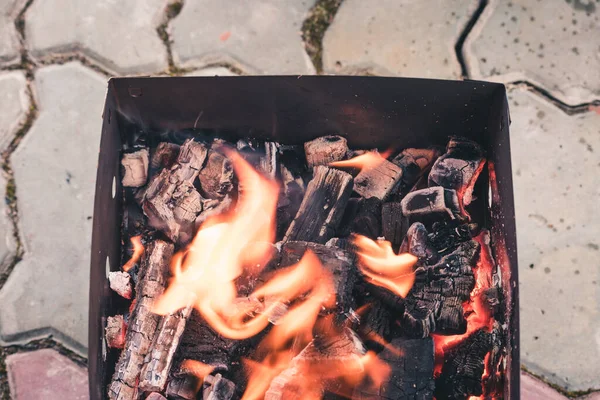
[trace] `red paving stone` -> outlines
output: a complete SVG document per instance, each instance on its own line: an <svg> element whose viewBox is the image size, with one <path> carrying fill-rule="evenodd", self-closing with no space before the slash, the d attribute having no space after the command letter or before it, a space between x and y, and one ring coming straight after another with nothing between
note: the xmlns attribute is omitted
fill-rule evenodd
<svg viewBox="0 0 600 400"><path fill-rule="evenodd" d="M77 400L89 400L87 371L53 349L44 349L31 352L14 354L7 357L6 361L8 372L8 377L11 396L12 400L40 400L44 399Z"/></svg>
<svg viewBox="0 0 600 400"><path fill-rule="evenodd" d="M521 394L521 400L567 400L567 398L540 380L537 379L528 374L521 372L521 386L520 390Z"/></svg>

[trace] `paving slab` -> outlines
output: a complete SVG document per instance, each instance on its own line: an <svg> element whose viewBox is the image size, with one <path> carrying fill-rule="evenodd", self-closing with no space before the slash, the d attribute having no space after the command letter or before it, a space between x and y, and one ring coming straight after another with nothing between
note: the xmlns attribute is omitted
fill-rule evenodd
<svg viewBox="0 0 600 400"><path fill-rule="evenodd" d="M45 58L58 54L69 54L75 52L82 52L108 70L117 74L153 73L165 70L168 65L166 48L155 30L162 20L167 0L132 0L126 1L104 0L35 0L26 13L26 28L27 46L34 58Z"/></svg>
<svg viewBox="0 0 600 400"><path fill-rule="evenodd" d="M18 62L20 57L19 48L19 37L14 22L23 6L24 6L25 1L21 0L4 0L0 2L0 66L12 64Z"/></svg>
<svg viewBox="0 0 600 400"><path fill-rule="evenodd" d="M51 399L74 400L89 400L87 371L66 357L51 349L43 349L25 353L18 353L8 356L6 360L10 392L12 400L32 400Z"/></svg>
<svg viewBox="0 0 600 400"><path fill-rule="evenodd" d="M600 273L600 214L598 210L598 178L600 171L600 114L590 112L569 116L540 97L524 90L516 90L508 93L511 118L511 143L516 209L519 262L521 326L521 362L534 373L569 390L600 389Z"/></svg>
<svg viewBox="0 0 600 400"><path fill-rule="evenodd" d="M484 12L465 42L465 57L472 77L507 82L526 80L540 86L565 103L576 104L587 102L600 98L600 3L594 0L539 1L525 0L491 0Z"/></svg>
<svg viewBox="0 0 600 400"><path fill-rule="evenodd" d="M460 78L461 69L454 50L455 43L478 4L478 0L433 0L429 1L393 0L347 0L342 3L332 23L326 32L323 43L323 65L325 73L359 73L370 72L378 75L439 78Z"/></svg>
<svg viewBox="0 0 600 400"><path fill-rule="evenodd" d="M301 26L315 0L301 0L289 2L283 2L279 0L230 0L226 4L219 0L186 0L180 14L171 21L173 55L176 63L185 66L202 67L212 64L225 62L233 65L248 73L261 74L311 74L316 71L305 50L301 36Z"/></svg>
<svg viewBox="0 0 600 400"><path fill-rule="evenodd" d="M566 400L568 399L547 384L540 380L524 372L521 372L521 381L520 392L522 400Z"/></svg>
<svg viewBox="0 0 600 400"><path fill-rule="evenodd" d="M20 71L6 72L0 74L0 151L4 151L13 138L20 125L24 122L30 103L26 92L27 84L24 73Z"/></svg>
<svg viewBox="0 0 600 400"><path fill-rule="evenodd" d="M90 251L94 189L101 127L101 117L107 84L105 78L75 62L41 68L35 73L35 85L39 108L39 116L11 158L15 177L19 212L19 227L25 250L23 260L18 263L0 293L0 340L7 342L21 341L44 335L52 334L73 349L83 353L87 344L88 299Z"/></svg>

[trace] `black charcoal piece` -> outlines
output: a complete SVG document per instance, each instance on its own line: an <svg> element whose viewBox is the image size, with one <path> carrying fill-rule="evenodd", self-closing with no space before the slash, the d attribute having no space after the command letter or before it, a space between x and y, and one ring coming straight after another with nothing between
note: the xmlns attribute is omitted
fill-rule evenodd
<svg viewBox="0 0 600 400"><path fill-rule="evenodd" d="M443 219L455 219L460 213L460 208L455 190L445 189L440 186L436 186L411 192L401 201L402 211L404 216L409 218L411 222L418 221L427 221Z"/></svg>
<svg viewBox="0 0 600 400"><path fill-rule="evenodd" d="M375 240L381 235L381 213L382 202L377 198L373 197L368 199L360 198L351 198L348 202L347 206L337 231L337 236L348 236L353 233L363 235Z"/></svg>
<svg viewBox="0 0 600 400"><path fill-rule="evenodd" d="M331 135L327 136L323 136L308 142L304 143L304 147L307 164L309 168L313 168L316 166L323 165L325 166L332 162L341 160L345 158L348 152L348 148L346 139L340 136Z"/></svg>
<svg viewBox="0 0 600 400"><path fill-rule="evenodd" d="M482 378L484 371L484 362L486 354L492 350L493 344L493 335L481 328L470 335L470 336L454 345L444 348L444 361L441 374L435 381L435 394L437 400L466 399L470 396L478 396L482 395Z"/></svg>
<svg viewBox="0 0 600 400"><path fill-rule="evenodd" d="M377 356L391 367L391 373L380 387L376 387L370 382L364 381L354 390L353 399L358 400L421 399L432 399L435 387L433 375L434 365L434 350L433 341L430 337L421 339L394 338L389 345Z"/></svg>
<svg viewBox="0 0 600 400"><path fill-rule="evenodd" d="M308 183L304 197L296 216L290 225L283 241L310 241L323 244L333 237L342 217L351 192L353 179L350 174L339 170L317 165L314 169L313 179Z"/></svg>
<svg viewBox="0 0 600 400"><path fill-rule="evenodd" d="M383 204L381 210L381 219L382 229L381 234L385 239L391 243L394 250L397 252L408 230L408 220L402 213L401 202L389 202Z"/></svg>
<svg viewBox="0 0 600 400"><path fill-rule="evenodd" d="M429 175L429 186L441 186L448 189L453 189L457 192L460 204L464 207L470 204L472 200L473 187L485 163L484 153L481 147L475 142L465 138L459 137L453 137L449 142L447 146L446 153L440 156L433 165Z"/></svg>

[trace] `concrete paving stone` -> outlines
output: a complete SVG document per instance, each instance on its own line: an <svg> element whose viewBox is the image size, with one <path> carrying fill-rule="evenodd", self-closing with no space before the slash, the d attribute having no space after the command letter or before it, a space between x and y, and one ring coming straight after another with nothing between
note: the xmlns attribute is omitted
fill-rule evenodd
<svg viewBox="0 0 600 400"><path fill-rule="evenodd" d="M34 2L26 13L26 29L27 45L33 57L44 57L56 54L65 54L80 51L95 60L109 70L117 74L149 73L158 72L166 69L168 65L166 48L155 30L162 20L167 0L131 0L127 1L105 0L46 0Z"/></svg>
<svg viewBox="0 0 600 400"><path fill-rule="evenodd" d="M323 43L323 66L326 73L359 73L367 71L379 75L394 75L412 77L447 78L460 78L461 69L455 54L454 46L460 34L478 4L478 0L431 0L425 1L403 0L347 0L342 3L332 23L326 32Z"/></svg>
<svg viewBox="0 0 600 400"><path fill-rule="evenodd" d="M16 63L20 59L19 46L19 37L14 22L23 6L24 6L25 1L21 0L4 0L0 2L0 66Z"/></svg>
<svg viewBox="0 0 600 400"><path fill-rule="evenodd" d="M10 392L12 400L32 400L51 399L74 400L89 400L87 371L53 349L43 349L25 353L18 353L8 356L6 360Z"/></svg>
<svg viewBox="0 0 600 400"><path fill-rule="evenodd" d="M542 98L524 90L516 90L509 93L509 101L511 118L511 146L513 169L520 273L521 347L521 362L534 373L569 390L600 389L600 273L600 215L598 211L600 160L600 115L592 111L570 116Z"/></svg>
<svg viewBox="0 0 600 400"><path fill-rule="evenodd" d="M26 92L27 84L25 76L21 71L14 71L12 72L0 73L0 151L4 151L13 138L18 128L24 121L30 105L29 99Z"/></svg>
<svg viewBox="0 0 600 400"><path fill-rule="evenodd" d="M200 67L221 62L232 64L248 73L263 74L313 74L315 70L305 50L301 36L302 23L316 0L299 0L291 2L283 2L279 0L231 0L225 4L220 0L187 0L178 16L171 21L172 37L173 41L172 48L175 62L184 66Z"/></svg>
<svg viewBox="0 0 600 400"><path fill-rule="evenodd" d="M491 0L465 43L466 60L472 77L505 82L527 80L548 90L552 95L569 104L578 104L600 98L600 4L595 0L538 1L528 0Z"/></svg>
<svg viewBox="0 0 600 400"><path fill-rule="evenodd" d="M594 392L587 395L577 398L579 400L600 400L600 392Z"/></svg>
<svg viewBox="0 0 600 400"><path fill-rule="evenodd" d="M210 67L202 69L193 71L185 74L184 76L203 76L207 77L214 76L238 76L227 68L223 67Z"/></svg>
<svg viewBox="0 0 600 400"><path fill-rule="evenodd" d="M35 87L40 109L39 116L11 158L15 177L19 212L19 227L25 250L23 260L19 262L0 293L0 339L6 342L21 341L51 333L76 351L84 352L87 344L89 269L93 203L103 104L107 85L105 78L75 62L44 67L35 72Z"/></svg>
<svg viewBox="0 0 600 400"><path fill-rule="evenodd" d="M521 381L520 392L522 400L567 400L567 398L545 383L538 379L524 372L521 372Z"/></svg>

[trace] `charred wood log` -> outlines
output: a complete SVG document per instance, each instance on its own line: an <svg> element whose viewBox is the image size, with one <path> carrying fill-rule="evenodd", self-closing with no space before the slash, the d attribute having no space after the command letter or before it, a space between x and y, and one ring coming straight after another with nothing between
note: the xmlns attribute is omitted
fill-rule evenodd
<svg viewBox="0 0 600 400"><path fill-rule="evenodd" d="M380 159L376 165L370 168L363 168L354 179L354 191L364 198L375 197L383 201L395 189L402 176L402 170L398 166L378 155Z"/></svg>
<svg viewBox="0 0 600 400"><path fill-rule="evenodd" d="M265 155L261 156L260 163L260 168L265 174L271 178L275 178L277 174L277 157L278 151L276 142L264 142Z"/></svg>
<svg viewBox="0 0 600 400"><path fill-rule="evenodd" d="M457 137L453 137L449 142L445 153L437 159L432 168L429 175L429 186L441 186L447 189L454 189L457 193L459 202L463 207L471 204L473 189L476 181L485 163L484 153L481 147L475 142L465 138Z"/></svg>
<svg viewBox="0 0 600 400"><path fill-rule="evenodd" d="M155 240L147 246L138 276L138 282L136 286L136 292L135 307L130 317L126 335L126 343L115 369L112 381L109 387L108 393L111 400L121 400L132 399L137 387L138 380L146 355L149 351L159 322L161 317L151 312L154 302L164 291L168 275L170 260L173 254L174 245L161 240Z"/></svg>
<svg viewBox="0 0 600 400"><path fill-rule="evenodd" d="M408 229L408 220L403 216L402 212L401 203L397 202L391 202L382 204L381 213L381 218L382 230L381 234L385 239L391 243L394 250L398 250L405 236Z"/></svg>
<svg viewBox="0 0 600 400"><path fill-rule="evenodd" d="M198 208L198 201L199 196L192 184L198 175L207 155L206 146L188 139L182 146L175 165L169 170L165 169L150 183L146 191L143 203L143 209L152 227L161 231L174 242L178 242L182 229L184 240L192 237L194 224L190 220L195 221L190 217ZM178 218L174 217L177 212Z"/></svg>
<svg viewBox="0 0 600 400"><path fill-rule="evenodd" d="M126 331L127 327L124 321L123 315L117 315L113 317L111 316L107 317L107 322L105 330L105 336L108 347L122 349L125 344Z"/></svg>
<svg viewBox="0 0 600 400"><path fill-rule="evenodd" d="M432 339L428 338L416 339L397 338L392 340L389 345L379 354L379 358L391 367L391 372L382 385L378 387L369 382L364 382L355 389L352 399L363 400L411 399L432 399L435 388L433 377L434 363L434 348Z"/></svg>
<svg viewBox="0 0 600 400"><path fill-rule="evenodd" d="M150 176L152 177L161 170L165 168L169 169L175 164L178 155L180 151L181 146L173 143L162 142L161 141L153 152L150 162Z"/></svg>
<svg viewBox="0 0 600 400"><path fill-rule="evenodd" d="M335 291L332 294L336 296L338 307L344 312L349 310L353 305L353 296L352 294L355 282L357 278L357 273L351 255L347 252L341 249L320 244L308 242L292 241L284 243L281 252L281 266L289 266L299 262L302 257L307 250L311 250L320 260L324 268L330 271L333 275L334 287Z"/></svg>
<svg viewBox="0 0 600 400"><path fill-rule="evenodd" d="M341 160L345 158L348 152L347 140L340 136L331 135L329 136L324 136L305 143L304 148L308 167L312 169L313 167L321 165L327 165L332 162Z"/></svg>
<svg viewBox="0 0 600 400"><path fill-rule="evenodd" d="M363 235L375 239L381 235L381 225L382 205L381 200L375 197L367 198L351 198L348 202L337 232L338 236L348 236L352 233Z"/></svg>
<svg viewBox="0 0 600 400"><path fill-rule="evenodd" d="M448 399L466 399L470 396L479 396L483 394L482 385L482 378L484 371L484 360L487 353L490 352L493 346L493 335L482 328L472 334L464 340L459 342L444 349L444 361L441 374L435 381L436 388L435 393L436 399L443 400Z"/></svg>
<svg viewBox="0 0 600 400"><path fill-rule="evenodd" d="M295 218L290 225L283 241L310 241L318 243L324 243L334 235L343 215L344 210L350 196L353 179L350 174L342 171L318 165L314 170L314 176L307 186L305 195Z"/></svg>
<svg viewBox="0 0 600 400"><path fill-rule="evenodd" d="M440 154L439 150L434 148L422 149L409 148L404 150L391 161L402 170L402 177L395 190L394 196L398 199L402 198L411 191L419 179L428 172L435 161Z"/></svg>
<svg viewBox="0 0 600 400"><path fill-rule="evenodd" d="M416 191L409 193L401 202L403 216L408 217L411 222L419 221L428 222L443 219L448 219L452 220L458 217L461 211L456 192L453 190L445 189L441 186L438 186Z"/></svg>
<svg viewBox="0 0 600 400"><path fill-rule="evenodd" d="M133 295L133 291L131 283L131 277L128 272L120 271L111 271L108 276L110 288L122 297L126 299L131 299Z"/></svg>
<svg viewBox="0 0 600 400"><path fill-rule="evenodd" d="M165 389L166 384L173 361L174 356L185 328L187 320L193 307L189 306L174 313L169 314L163 317L159 325L152 344L151 351L147 354L144 365L141 372L139 386L143 391L161 391Z"/></svg>
<svg viewBox="0 0 600 400"><path fill-rule="evenodd" d="M122 179L122 183L124 187L140 187L145 185L148 177L149 157L149 153L147 149L142 149L132 153L128 153L124 154L121 160L121 163L124 169L124 175Z"/></svg>
<svg viewBox="0 0 600 400"><path fill-rule="evenodd" d="M200 171L198 176L200 184L200 192L203 197L210 199L220 199L230 192L233 187L233 168L229 159L219 151L214 149L209 149L205 165Z"/></svg>
<svg viewBox="0 0 600 400"><path fill-rule="evenodd" d="M198 392L199 392L202 386L202 379L194 374L180 369L169 381L165 393L169 399L184 400L196 400Z"/></svg>

